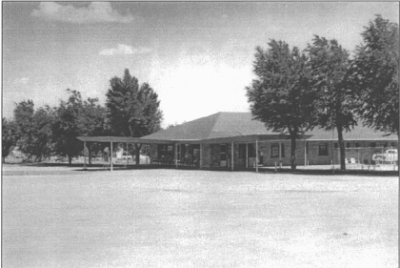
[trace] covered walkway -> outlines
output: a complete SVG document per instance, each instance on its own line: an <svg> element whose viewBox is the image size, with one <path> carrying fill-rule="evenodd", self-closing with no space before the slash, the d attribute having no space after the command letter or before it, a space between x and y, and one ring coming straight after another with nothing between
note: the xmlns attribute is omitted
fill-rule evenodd
<svg viewBox="0 0 400 268"><path fill-rule="evenodd" d="M84 147L83 151L84 159L84 169L86 169L88 165L88 160L89 154L88 143L104 143L109 144L109 148L108 161L111 172L113 169L113 153L115 144L124 144L125 151L127 151L128 145L132 144L140 148L144 144L172 144L172 142L163 140L151 139L147 139L132 137L110 136L80 136L76 138L84 143Z"/></svg>

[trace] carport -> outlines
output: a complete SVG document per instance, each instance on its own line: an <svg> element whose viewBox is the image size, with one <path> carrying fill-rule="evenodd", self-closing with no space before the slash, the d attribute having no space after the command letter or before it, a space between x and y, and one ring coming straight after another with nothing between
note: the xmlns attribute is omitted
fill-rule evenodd
<svg viewBox="0 0 400 268"><path fill-rule="evenodd" d="M111 136L80 136L76 138L84 143L84 169L88 168L87 167L87 160L88 152L87 143L93 142L94 143L108 143L110 146L110 155L109 159L110 171L113 171L113 145L116 143L122 143L126 145L126 149L128 146L128 144L142 145L143 144L170 144L174 143L170 141L151 139L146 139L134 137Z"/></svg>

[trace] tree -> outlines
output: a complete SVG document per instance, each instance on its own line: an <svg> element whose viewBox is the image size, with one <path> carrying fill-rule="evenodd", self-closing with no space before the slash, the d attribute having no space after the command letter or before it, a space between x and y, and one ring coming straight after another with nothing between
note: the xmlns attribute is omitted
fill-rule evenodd
<svg viewBox="0 0 400 268"><path fill-rule="evenodd" d="M18 103L14 111L14 114L16 126L16 133L19 138L17 143L22 152L29 156L29 158L35 157L35 161L41 161L45 157L49 156L52 151L52 127L54 116L54 110L47 106L34 110L34 105L33 101L29 100Z"/></svg>
<svg viewBox="0 0 400 268"><path fill-rule="evenodd" d="M82 135L89 135L96 136L104 134L106 130L106 123L105 119L106 115L106 111L105 107L101 106L99 102L98 98L88 98L88 100L80 101L81 105L80 110L80 115L78 119L78 126L80 130L81 128Z"/></svg>
<svg viewBox="0 0 400 268"><path fill-rule="evenodd" d="M129 70L126 69L123 78L115 77L110 80L110 88L107 93L106 107L108 112L107 115L112 133L115 135L122 136L139 137L150 134L160 129L162 114L159 106L160 104L157 93L151 88L149 84L144 83L139 87L138 79L130 75ZM141 144L135 144L136 164L139 164Z"/></svg>
<svg viewBox="0 0 400 268"><path fill-rule="evenodd" d="M55 142L55 149L58 154L67 156L69 165L73 164L72 163L72 157L78 155L82 149L81 143L76 138L80 133L78 125L78 120L80 111L82 104L81 94L78 91L74 90L67 89L67 91L70 95L67 101L61 101L59 106L57 109L57 117L53 127Z"/></svg>
<svg viewBox="0 0 400 268"><path fill-rule="evenodd" d="M18 138L17 133L17 127L14 121L9 121L5 118L3 116L2 121L2 159L3 163L5 162L5 158L9 155L11 148L15 146L17 142Z"/></svg>
<svg viewBox="0 0 400 268"><path fill-rule="evenodd" d="M14 111L14 117L16 125L16 131L19 138L17 144L20 150L31 158L33 149L32 148L33 144L34 122L33 118L34 116L34 104L32 100L25 100L27 101L22 101L16 104Z"/></svg>
<svg viewBox="0 0 400 268"><path fill-rule="evenodd" d="M34 124L32 136L33 140L32 141L31 150L30 154L36 157L36 161L42 161L43 157L48 157L53 151L53 134L52 129L54 121L54 109L47 106L36 110L33 116L33 122Z"/></svg>
<svg viewBox="0 0 400 268"><path fill-rule="evenodd" d="M53 126L55 141L55 148L58 153L62 155L67 155L69 163L70 165L72 162L72 157L76 156L83 150L81 142L77 140L77 137L83 135L102 135L104 130L105 122L105 108L100 106L97 99L90 98L86 100L83 100L79 91L67 89L67 91L70 95L67 101L61 101L59 106L57 109L57 118Z"/></svg>
<svg viewBox="0 0 400 268"><path fill-rule="evenodd" d="M254 65L254 72L258 78L252 82L251 86L246 88L247 92L248 100L251 104L251 110L254 118L264 122L267 128L284 133L289 135L291 142L291 168L295 170L296 166L295 151L296 153L296 139L307 129L312 128L314 110L313 103L314 93L310 88L310 73L307 63L307 57L296 48L290 49L288 44L282 41L271 40L269 44L269 50L264 50L259 47L256 50Z"/></svg>
<svg viewBox="0 0 400 268"><path fill-rule="evenodd" d="M81 134L79 135L90 136L99 136L103 135L107 133L106 119L106 109L97 102L99 102L97 98L89 98L82 102L82 109L78 118L78 128ZM97 144L88 144L89 158L89 164L93 163L92 162L92 150L96 153L104 147Z"/></svg>
<svg viewBox="0 0 400 268"><path fill-rule="evenodd" d="M358 108L358 113L367 125L382 131L399 134L399 85L398 81L399 69L399 30L398 25L387 20L378 15L365 29L362 33L363 43L357 47L356 52L354 72L360 100Z"/></svg>
<svg viewBox="0 0 400 268"><path fill-rule="evenodd" d="M310 66L312 71L313 81L313 88L317 91L318 96L315 100L315 107L317 110L317 119L318 125L328 130L336 128L338 136L338 142L340 150L340 164L341 170L345 170L345 152L343 135L343 131L347 131L357 124L354 114L355 104L355 95L352 87L351 72L351 63L348 52L340 46L336 40L328 40L322 37L315 36L311 44L308 45L307 50L310 60Z"/></svg>

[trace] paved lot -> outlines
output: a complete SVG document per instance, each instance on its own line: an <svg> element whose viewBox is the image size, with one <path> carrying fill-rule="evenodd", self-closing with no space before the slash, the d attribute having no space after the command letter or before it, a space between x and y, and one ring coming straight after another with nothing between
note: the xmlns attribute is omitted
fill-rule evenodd
<svg viewBox="0 0 400 268"><path fill-rule="evenodd" d="M227 172L184 170L130 170L110 172L104 171L83 172L68 168L3 166L2 200L3 212L2 254L3 267L66 267L270 267L386 267L398 267L398 177L263 174L248 172Z"/></svg>

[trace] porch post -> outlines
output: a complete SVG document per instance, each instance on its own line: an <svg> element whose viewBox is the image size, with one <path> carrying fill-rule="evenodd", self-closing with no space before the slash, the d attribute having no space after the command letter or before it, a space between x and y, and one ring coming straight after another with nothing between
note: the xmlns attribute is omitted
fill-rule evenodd
<svg viewBox="0 0 400 268"><path fill-rule="evenodd" d="M178 148L178 144L176 142L175 145L174 151L175 165L176 169L178 166L178 150L177 152Z"/></svg>
<svg viewBox="0 0 400 268"><path fill-rule="evenodd" d="M126 162L126 167L127 167L129 162L128 153L128 143L125 143L125 148Z"/></svg>
<svg viewBox="0 0 400 268"><path fill-rule="evenodd" d="M233 172L234 168L234 144L235 143L231 142L231 169Z"/></svg>
<svg viewBox="0 0 400 268"><path fill-rule="evenodd" d="M304 154L304 166L307 166L307 141L305 141Z"/></svg>
<svg viewBox="0 0 400 268"><path fill-rule="evenodd" d="M84 170L86 170L87 166L86 158L87 150L88 150L86 145L86 141L84 141L84 151L83 149L84 157Z"/></svg>
<svg viewBox="0 0 400 268"><path fill-rule="evenodd" d="M256 172L258 172L258 160L259 162L258 158L259 160L258 149L258 139L256 139L255 145L255 149L256 157L255 162Z"/></svg>
<svg viewBox="0 0 400 268"><path fill-rule="evenodd" d="M245 167L248 168L248 161L249 163L248 158L248 148L249 144L247 142L246 144L246 148L245 163Z"/></svg>
<svg viewBox="0 0 400 268"><path fill-rule="evenodd" d="M113 143L111 140L110 145L110 171L113 171L113 163L112 159L113 151Z"/></svg>
<svg viewBox="0 0 400 268"><path fill-rule="evenodd" d="M203 145L204 144L200 143L200 155L199 164L199 168L201 169L203 165Z"/></svg>

